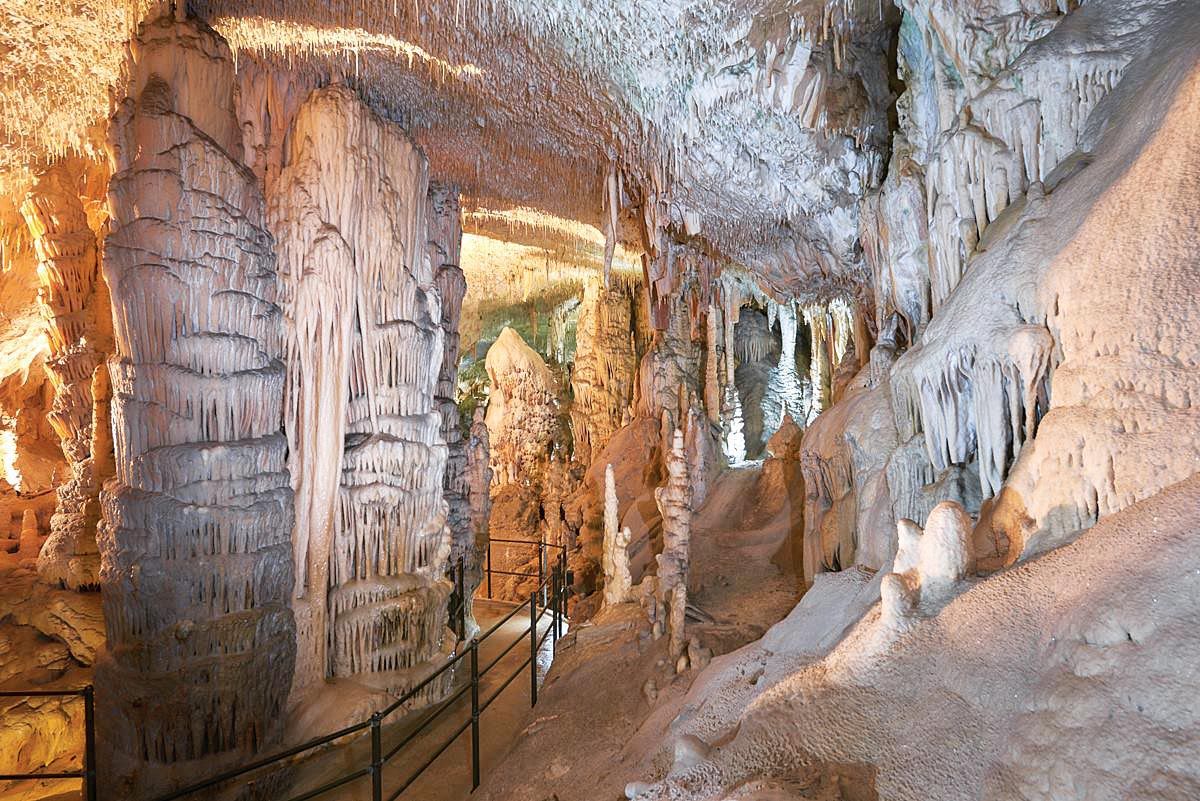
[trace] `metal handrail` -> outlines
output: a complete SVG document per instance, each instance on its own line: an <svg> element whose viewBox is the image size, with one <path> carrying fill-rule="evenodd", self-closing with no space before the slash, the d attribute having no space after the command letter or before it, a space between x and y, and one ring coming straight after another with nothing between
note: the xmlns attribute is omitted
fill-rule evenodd
<svg viewBox="0 0 1200 801"><path fill-rule="evenodd" d="M83 796L84 801L97 801L96 757L94 702L94 688L90 684L78 689L36 690L12 690L0 691L0 698L22 697L27 698L70 697L83 697L84 706L85 749L82 769L75 771L70 771L11 774L0 774L0 781L35 779L39 780L80 778L82 782Z"/></svg>
<svg viewBox="0 0 1200 801"><path fill-rule="evenodd" d="M389 799L397 799L469 726L472 730L472 790L478 788L480 779L479 728L480 715L529 666L531 679L531 706L537 703L536 653L551 634L558 641L561 620L567 615L566 603L570 585L565 546L536 541L495 540L491 542L537 546L539 550L539 573L511 574L538 578L539 582L526 603L519 604L484 633L472 639L469 645L387 707L361 722L218 775L160 797L154 801L174 801L256 771L366 729L371 731L372 751L371 764L329 782L288 801L305 801L368 775L372 776L372 801L382 801L382 768L469 689L472 697L472 715ZM471 667L470 683L439 703L439 708L425 719L385 755L381 745L381 722L469 655ZM502 654L481 671L478 665L478 646L527 607L530 612L530 623L526 631L506 647ZM530 640L530 653L493 695L480 705L478 696L479 680L495 667L528 633ZM544 574L542 563L547 548L558 549L557 566L548 575ZM536 628L548 610L554 614L550 626L539 639ZM539 615L538 601L549 587L553 609L544 605ZM491 556L489 547L487 568L490 594Z"/></svg>

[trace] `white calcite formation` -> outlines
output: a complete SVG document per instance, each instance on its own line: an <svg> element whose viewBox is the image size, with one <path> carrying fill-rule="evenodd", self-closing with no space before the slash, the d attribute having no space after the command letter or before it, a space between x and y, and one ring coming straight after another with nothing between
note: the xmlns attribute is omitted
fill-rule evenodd
<svg viewBox="0 0 1200 801"><path fill-rule="evenodd" d="M345 87L332 87L314 92L298 111L272 204L289 323L287 427L299 508L296 519L297 609L301 657L296 692L326 677L350 677L382 689L402 693L432 668L441 648L450 584L443 576L451 548L443 483L448 455L436 395L445 352L442 308L429 245L431 237L439 244L439 268L456 253L453 232L441 237L437 222L430 222L430 197L426 161L397 126L380 120Z"/></svg>
<svg viewBox="0 0 1200 801"><path fill-rule="evenodd" d="M792 303L776 304L769 305L770 317L777 317L780 334L780 351L777 365L771 370L762 400L762 439L765 444L779 428L785 417L789 416L794 420L806 420L811 404L811 385L797 373L796 353L797 329L798 321L795 307Z"/></svg>
<svg viewBox="0 0 1200 801"><path fill-rule="evenodd" d="M936 613L954 595L959 584L974 568L972 536L973 522L961 505L949 500L938 505L931 511L923 530L910 520L898 521L898 546L892 571L883 577L881 585L881 626L893 633L908 628L917 614L930 615Z"/></svg>
<svg viewBox="0 0 1200 801"><path fill-rule="evenodd" d="M618 500L612 465L608 464L605 470L604 532L602 565L605 580L604 589L604 601L606 605L615 605L631 600L632 586L628 549L631 537L630 528L620 528Z"/></svg>
<svg viewBox="0 0 1200 801"><path fill-rule="evenodd" d="M619 427L631 404L637 363L637 354L634 336L638 287L623 281L607 288L597 280L585 286L576 332L576 355L571 380L572 399L571 414L575 458L584 464L591 464L593 454L599 454Z"/></svg>
<svg viewBox="0 0 1200 801"><path fill-rule="evenodd" d="M505 327L487 352L485 365L491 384L486 416L494 484L502 485L540 486L547 474L552 448L559 423L556 379L538 353L528 346L514 329Z"/></svg>
<svg viewBox="0 0 1200 801"><path fill-rule="evenodd" d="M668 651L672 660L678 660L684 655L687 642L685 627L692 510L692 493L682 432L677 429L673 435L671 448L667 456L667 483L655 490L655 500L663 521L663 550L657 557L656 597L659 610L658 616L665 621L665 629L668 636Z"/></svg>
<svg viewBox="0 0 1200 801"><path fill-rule="evenodd" d="M228 48L205 27L164 17L143 25L133 46L128 97L119 105L111 126L110 228L104 247L104 274L112 295L116 353L110 362L117 473L102 495L104 521L98 534L107 643L95 675L101 766L111 792L132 798L169 782L196 778L192 768L168 775L165 768L200 760L243 760L269 746L279 732L296 654L295 623L288 603L293 581L291 546L292 496L285 460L287 444L281 428L283 318L275 301L275 265L260 191L253 175L230 155L241 151L233 107L234 71Z"/></svg>
<svg viewBox="0 0 1200 801"><path fill-rule="evenodd" d="M99 587L99 555L94 540L100 513L98 500L101 484L110 474L96 468L112 462L109 454L101 454L98 462L93 457L93 405L108 405L107 379L98 382L103 394L93 398L93 382L111 347L111 323L107 287L99 280L96 240L82 202L66 168L60 164L40 174L21 208L38 256L39 304L45 323L50 354L43 364L54 388L54 400L46 416L59 438L70 475L57 489L58 506L50 522L50 534L39 558L39 572L44 580L76 589ZM110 438L101 433L100 442L111 448Z"/></svg>

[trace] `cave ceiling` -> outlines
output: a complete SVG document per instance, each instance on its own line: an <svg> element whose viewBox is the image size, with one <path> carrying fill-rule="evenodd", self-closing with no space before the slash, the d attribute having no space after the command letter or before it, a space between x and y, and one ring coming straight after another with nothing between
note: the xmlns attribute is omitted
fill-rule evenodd
<svg viewBox="0 0 1200 801"><path fill-rule="evenodd" d="M501 0L284 2L280 0L192 0L188 9L226 37L240 60L263 62L316 83L338 80L353 86L377 111L405 126L428 154L432 177L460 184L468 208L502 211L526 207L602 229L607 175L621 176L620 240L633 250L640 246L644 204L655 204L668 235L754 271L765 285L796 296L843 290L865 279L858 252L855 201L879 179L889 139L889 32L898 22L898 12L877 0ZM48 0L2 0L0 10L25 24L7 26L18 42L5 42L0 56L10 68L2 93L7 108L33 120L23 132L8 121L0 168L94 145L121 65L120 43L148 4L101 0L64 6ZM505 226L511 241L563 253L562 226ZM42 42L37 71L19 65L29 42Z"/></svg>

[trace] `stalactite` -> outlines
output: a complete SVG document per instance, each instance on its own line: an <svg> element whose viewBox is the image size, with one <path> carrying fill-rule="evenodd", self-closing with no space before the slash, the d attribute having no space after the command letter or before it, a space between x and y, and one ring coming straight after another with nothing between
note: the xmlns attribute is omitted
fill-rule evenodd
<svg viewBox="0 0 1200 801"><path fill-rule="evenodd" d="M39 303L46 325L50 355L43 364L56 394L47 418L59 437L70 474L57 489L57 509L50 522L50 534L38 560L38 571L44 580L76 589L94 589L99 583L99 556L95 542L99 510L98 500L101 484L111 474L98 471L95 455L108 462L107 454L93 454L93 377L111 347L111 315L106 287L97 280L97 247L84 207L64 165L60 164L40 174L21 208L38 255Z"/></svg>
<svg viewBox="0 0 1200 801"><path fill-rule="evenodd" d="M104 270L113 301L116 354L110 362L117 475L102 495L104 521L98 534L108 651L96 671L100 762L116 788L129 779L136 785L116 794L136 796L188 775L165 773L167 764L209 758L219 761L243 759L268 747L279 732L295 659L295 627L288 601L293 581L291 545L292 495L284 459L287 444L279 426L285 374L281 358L283 321L275 300L275 265L255 178L229 154L240 152L232 104L234 73L228 50L210 29L165 17L142 25L132 52L130 93L112 119L110 143L115 174L109 188L111 226L105 244Z"/></svg>

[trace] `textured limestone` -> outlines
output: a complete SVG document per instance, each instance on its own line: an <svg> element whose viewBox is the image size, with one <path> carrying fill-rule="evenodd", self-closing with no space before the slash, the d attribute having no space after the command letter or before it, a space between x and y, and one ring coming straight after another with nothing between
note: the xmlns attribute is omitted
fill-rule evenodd
<svg viewBox="0 0 1200 801"><path fill-rule="evenodd" d="M276 184L272 207L289 321L289 397L287 421L299 508L296 519L297 609L301 654L297 692L327 677L352 677L377 688L400 692L419 681L440 654L450 585L443 577L451 547L443 485L447 456L437 392L444 359L443 313L432 260L436 250L439 269L457 253L453 233L440 230L454 200L439 192L434 199L443 209L431 215L426 160L397 126L381 121L344 86L314 91L295 116L285 165ZM345 414L325 414L326 403Z"/></svg>
<svg viewBox="0 0 1200 801"><path fill-rule="evenodd" d="M598 282L590 282L585 288L577 325L575 363L571 378L572 401L571 414L575 460L590 465L593 454L599 454L622 423L631 405L637 362L635 331L637 287L625 281L608 289Z"/></svg>
<svg viewBox="0 0 1200 801"><path fill-rule="evenodd" d="M133 781L126 791L136 796L196 774L167 768L200 759L240 760L269 746L278 733L295 659L295 627L288 600L293 580L291 549L292 504L281 425L283 319L275 300L275 269L262 198L253 176L230 155L241 151L233 109L234 69L227 47L204 26L163 17L142 26L132 51L130 90L111 122L110 142L114 173L109 189L110 230L105 242L104 275L112 294L116 355L110 360L117 473L102 495L104 521L98 534L107 647L96 668L99 739L107 782Z"/></svg>
<svg viewBox="0 0 1200 801"><path fill-rule="evenodd" d="M528 346L514 329L506 327L487 351L486 366L491 385L486 417L494 484L539 487L546 476L558 425L558 393L556 379L538 353Z"/></svg>
<svg viewBox="0 0 1200 801"><path fill-rule="evenodd" d="M39 559L39 571L46 581L78 589L98 588L99 556L95 543L96 525L100 516L98 499L101 485L110 474L96 468L111 461L107 454L101 455L99 464L93 457L93 405L107 407L107 380L95 376L112 346L111 321L107 288L99 279L96 241L80 198L67 169L60 163L39 175L21 207L38 257L39 303L45 322L50 355L43 364L56 393L47 418L60 439L69 475L57 488L58 507L50 523L50 533ZM99 395L93 396L93 382L98 381ZM111 446L101 435L100 444Z"/></svg>

